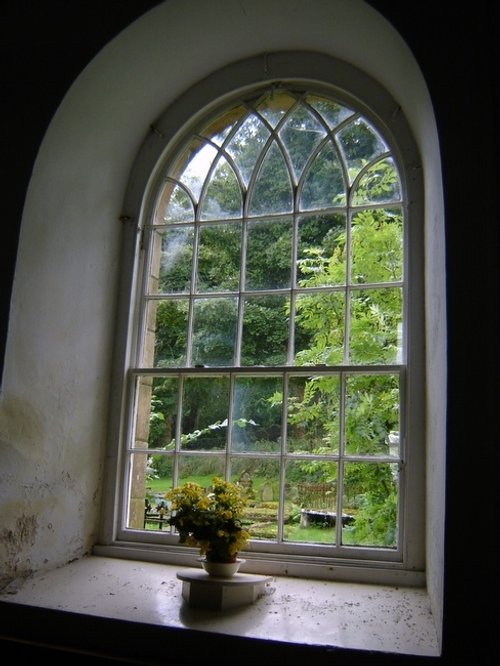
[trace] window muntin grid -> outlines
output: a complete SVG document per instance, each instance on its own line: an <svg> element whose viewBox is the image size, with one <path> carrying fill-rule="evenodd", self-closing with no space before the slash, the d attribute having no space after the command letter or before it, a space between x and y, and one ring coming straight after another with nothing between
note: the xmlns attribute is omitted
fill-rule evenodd
<svg viewBox="0 0 500 666"><path fill-rule="evenodd" d="M270 90L254 102L242 101L195 133L167 169L146 234L148 241L147 276L143 297L143 336L135 375L135 433L131 451L128 527L138 529L137 512L132 509L138 470L145 470L152 451L171 462L172 485L180 481L189 467L215 464L218 473L234 480L239 461L265 463L278 493L275 533L259 539L272 551L272 542L286 549L285 507L294 478L309 466L324 466L336 490L333 511L342 516L346 492L346 472L361 464L387 471L401 484L401 450L388 442L399 440L404 423L400 419L404 381L403 359L403 204L400 178L393 155L379 132L358 113L321 95ZM289 388L299 381L289 369L312 366L317 372L302 381L314 382L316 377L340 385L337 409L338 431L332 450L304 454L290 446L288 433L294 427L287 415ZM353 451L346 436L349 375L337 367L351 367L366 380L381 373L395 379L397 413L383 436L385 450L370 454ZM265 373L262 378L244 374L254 382L278 381L282 386L279 437L267 442L266 450L242 450L234 436L234 420L255 421L239 415L236 387L241 383L241 369L250 371L258 365ZM223 400L221 418L203 428L225 432L225 437L205 450L198 440L196 451L185 447L191 435L182 424L186 405L182 386L203 378L227 383L227 397ZM151 449L151 435L144 437L154 413L154 382L167 380L177 382L172 437L164 447ZM307 330L308 312L337 313L335 323L325 331L321 349L313 343L318 330ZM328 552L348 547L346 527L340 522L327 538ZM277 335L257 339L254 332L274 313ZM380 261L367 262L361 246L372 241ZM318 257L316 240L328 238L331 255ZM363 223L366 216L379 221L369 240ZM209 267L223 255L225 270L214 276ZM399 549L397 518L392 549ZM371 324L367 326L366 306L374 312ZM145 478L138 483L139 497L144 494ZM179 324L172 336L172 320ZM321 261L329 267L318 272Z"/></svg>

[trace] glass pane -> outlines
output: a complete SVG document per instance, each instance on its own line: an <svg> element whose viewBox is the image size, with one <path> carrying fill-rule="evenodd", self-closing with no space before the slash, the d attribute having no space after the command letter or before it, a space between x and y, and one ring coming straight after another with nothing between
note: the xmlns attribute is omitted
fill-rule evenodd
<svg viewBox="0 0 500 666"><path fill-rule="evenodd" d="M325 135L326 131L324 128L308 110L304 105L298 105L286 120L279 133L287 151L293 166L297 181L299 179L306 162L316 147Z"/></svg>
<svg viewBox="0 0 500 666"><path fill-rule="evenodd" d="M151 448L171 450L175 447L175 436L177 417L178 393L178 378L141 376L136 379L134 448Z"/></svg>
<svg viewBox="0 0 500 666"><path fill-rule="evenodd" d="M363 119L358 119L350 123L338 133L338 138L348 167L349 177L351 183L364 165L375 158L388 150L386 145L377 132L372 128Z"/></svg>
<svg viewBox="0 0 500 666"><path fill-rule="evenodd" d="M171 181L167 181L160 195L154 217L154 224L163 224L189 222L194 221L194 208L191 200L185 190Z"/></svg>
<svg viewBox="0 0 500 666"><path fill-rule="evenodd" d="M226 448L227 432L227 422L229 406L229 379L225 377L189 377L184 381L183 394L181 432L181 449L193 451L206 450L222 450Z"/></svg>
<svg viewBox="0 0 500 666"><path fill-rule="evenodd" d="M284 221L248 222L246 269L246 289L251 290L281 288L289 287L291 278L292 226L292 221L288 218Z"/></svg>
<svg viewBox="0 0 500 666"><path fill-rule="evenodd" d="M400 435L399 430L394 430L389 432L388 438L389 448L389 455L392 457L399 458L401 457L400 440Z"/></svg>
<svg viewBox="0 0 500 666"><path fill-rule="evenodd" d="M364 364L377 363L398 363L400 358L402 317L402 290L398 288L387 288L385 289L368 289L352 292L351 298L349 354L351 362Z"/></svg>
<svg viewBox="0 0 500 666"><path fill-rule="evenodd" d="M167 367L184 366L186 362L187 328L189 304L188 299L173 300L149 301L147 308L147 328L144 343L142 366L147 367Z"/></svg>
<svg viewBox="0 0 500 666"><path fill-rule="evenodd" d="M194 303L194 314L192 344L192 365L221 366L234 364L234 348L236 332L237 314L237 298L215 298L213 299L196 299Z"/></svg>
<svg viewBox="0 0 500 666"><path fill-rule="evenodd" d="M282 379L275 377L240 377L235 380L232 437L232 451L257 452L276 452L280 450L281 434L281 405L275 402L274 396L282 390Z"/></svg>
<svg viewBox="0 0 500 666"><path fill-rule="evenodd" d="M217 155L217 151L215 147L199 140L195 138L181 160L180 174L178 178L190 191L197 202L202 186Z"/></svg>
<svg viewBox="0 0 500 666"><path fill-rule="evenodd" d="M390 454L391 443L390 438L391 432L399 431L399 410L400 400L398 375L383 374L379 375L359 375L355 374L346 377L345 430L345 445L347 454L354 455L386 456Z"/></svg>
<svg viewBox="0 0 500 666"><path fill-rule="evenodd" d="M286 363L287 355L289 334L288 317L289 299L284 296L262 296L245 298L244 307L243 326L241 356L241 365L281 365Z"/></svg>
<svg viewBox="0 0 500 666"><path fill-rule="evenodd" d="M290 377L288 389L287 448L289 453L324 454L338 454L340 425L339 417L340 409L340 384L338 376L324 375L305 377Z"/></svg>
<svg viewBox="0 0 500 666"><path fill-rule="evenodd" d="M361 212L353 216L351 234L351 267L353 283L369 283L399 281L403 276L403 224L401 210L397 209L375 209Z"/></svg>
<svg viewBox="0 0 500 666"><path fill-rule="evenodd" d="M337 473L337 463L317 458L292 461L287 462L285 474L285 520L284 539L288 541L312 543L335 543L336 501Z"/></svg>
<svg viewBox="0 0 500 666"><path fill-rule="evenodd" d="M173 457L169 456L153 456L136 453L130 457L129 478L129 489L127 527L132 529L162 531L171 531L168 522L168 504L164 497L166 492L171 486L170 474L166 477L158 478L158 470L164 466L171 469ZM158 461L163 458L164 464Z"/></svg>
<svg viewBox="0 0 500 666"><path fill-rule="evenodd" d="M172 454L168 455L152 454L148 459L147 468L148 480L146 488L146 503L147 519L146 529L154 529L154 525L149 524L155 522L156 519L161 519L162 522L156 523L160 529L170 529L164 521L167 515L169 507L169 503L165 497L166 492L173 487L174 456Z"/></svg>
<svg viewBox="0 0 500 666"><path fill-rule="evenodd" d="M238 291L240 279L241 229L241 223L203 226L200 229L200 236L198 253L197 292L229 291Z"/></svg>
<svg viewBox="0 0 500 666"><path fill-rule="evenodd" d="M342 363L344 354L345 306L345 298L343 292L323 292L310 294L301 294L297 297L296 304L295 329L295 357L297 365L320 364L334 365Z"/></svg>
<svg viewBox="0 0 500 666"><path fill-rule="evenodd" d="M278 532L277 526L278 520L279 492L279 461L274 458L241 456L243 457L231 457L231 481L238 484L244 488L247 501L247 505L244 511L243 526L250 532L252 540L276 540Z"/></svg>
<svg viewBox="0 0 500 666"><path fill-rule="evenodd" d="M261 119L257 116L252 114L246 119L228 143L226 147L227 152L235 162L244 183L247 185L254 170L258 158L270 134L269 130L265 126Z"/></svg>
<svg viewBox="0 0 500 666"><path fill-rule="evenodd" d="M399 469L397 464L348 462L344 467L343 502L344 526L342 532L342 540L345 545L373 546L391 548L396 548L398 541L397 520L398 504Z"/></svg>
<svg viewBox="0 0 500 666"><path fill-rule="evenodd" d="M322 117L331 130L333 129L339 124L348 117L353 114L352 110L324 97L313 95L307 95L306 100Z"/></svg>
<svg viewBox="0 0 500 666"><path fill-rule="evenodd" d="M286 91L273 90L267 94L257 108L259 112L269 123L273 128L275 128L286 112L292 108L296 102L296 98Z"/></svg>
<svg viewBox="0 0 500 666"><path fill-rule="evenodd" d="M192 263L192 254L194 230L190 224L185 226L153 231L149 286L149 293L170 293L189 292L191 283Z"/></svg>
<svg viewBox="0 0 500 666"><path fill-rule="evenodd" d="M375 203L396 202L401 200L401 188L398 174L393 160L389 158L377 163L368 169L361 177L356 187L353 198L353 205L361 205Z"/></svg>
<svg viewBox="0 0 500 666"><path fill-rule="evenodd" d="M300 200L300 210L312 210L346 205L346 189L342 167L337 153L332 144L328 143L321 149L309 168L303 184Z"/></svg>
<svg viewBox="0 0 500 666"><path fill-rule="evenodd" d="M345 237L346 223L345 215L341 214L328 215L300 218L299 223L297 249L297 284L301 287L311 287L346 284L346 278Z"/></svg>
<svg viewBox="0 0 500 666"><path fill-rule="evenodd" d="M211 486L213 477L215 476L224 478L225 456L215 455L181 455L179 458L178 477L178 481L177 485L182 485L188 482L196 483L200 485L204 488L208 488Z"/></svg>
<svg viewBox="0 0 500 666"><path fill-rule="evenodd" d="M241 217L242 213L242 199L240 186L233 170L225 158L220 157L218 161L217 165L212 174L206 191L201 203L201 220L214 220Z"/></svg>
<svg viewBox="0 0 500 666"><path fill-rule="evenodd" d="M209 139L220 147L229 133L236 123L246 112L246 106L240 105L231 109L211 122L205 129L200 132L201 135Z"/></svg>
<svg viewBox="0 0 500 666"><path fill-rule="evenodd" d="M267 215L275 213L286 213L291 212L293 204L293 199L291 183L286 163L280 150L274 142L268 152L261 166L250 200L250 205L249 209L251 215Z"/></svg>

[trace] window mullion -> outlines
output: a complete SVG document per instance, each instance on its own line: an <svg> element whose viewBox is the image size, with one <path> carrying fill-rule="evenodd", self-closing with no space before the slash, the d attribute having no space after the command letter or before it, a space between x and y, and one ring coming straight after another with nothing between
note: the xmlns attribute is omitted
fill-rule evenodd
<svg viewBox="0 0 500 666"><path fill-rule="evenodd" d="M338 548L342 543L342 524L343 506L344 484L344 470L345 448L345 409L346 387L346 376L344 372L340 372L339 400L339 458L337 472L337 485L336 508L336 537L335 541Z"/></svg>
<svg viewBox="0 0 500 666"><path fill-rule="evenodd" d="M225 479L229 481L231 477L231 464L232 442L232 434L233 430L232 426L233 422L235 385L235 372L230 372L229 396L228 413L228 417L226 440L225 463Z"/></svg>
<svg viewBox="0 0 500 666"><path fill-rule="evenodd" d="M280 458L280 475L279 492L278 515L278 528L277 539L278 543L282 542L284 538L284 521L285 499L285 489L286 469L287 457L286 453L288 449L287 440L288 412L288 395L289 373L283 373L282 396L282 412L281 435Z"/></svg>
<svg viewBox="0 0 500 666"><path fill-rule="evenodd" d="M242 223L241 249L240 254L241 258L240 273L238 304L237 324L236 335L236 342L234 358L234 362L235 366L241 366L241 354L243 325L244 303L243 291L245 291L246 269L247 246L248 230L248 218L245 212ZM244 202L245 207L247 202Z"/></svg>
<svg viewBox="0 0 500 666"><path fill-rule="evenodd" d="M351 309L351 234L352 212L349 206L348 208L346 218L346 237L345 250L346 260L345 291L345 300L344 309L345 315L344 338L344 343L343 364L349 364L350 354L350 331Z"/></svg>
<svg viewBox="0 0 500 666"><path fill-rule="evenodd" d="M194 321L194 298L196 293L196 289L198 269L198 263L199 241L200 234L199 211L199 205L196 209L196 216L194 230L192 257L192 265L190 291L188 310L187 343L186 341L186 366L190 366L192 362L192 337Z"/></svg>

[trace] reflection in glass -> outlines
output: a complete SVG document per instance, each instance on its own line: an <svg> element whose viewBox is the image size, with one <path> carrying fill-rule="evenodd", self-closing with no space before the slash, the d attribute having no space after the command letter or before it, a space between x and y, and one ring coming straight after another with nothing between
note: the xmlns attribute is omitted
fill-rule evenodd
<svg viewBox="0 0 500 666"><path fill-rule="evenodd" d="M168 179L161 194L154 219L155 224L161 224L178 223L194 221L194 209L192 201L184 189Z"/></svg>
<svg viewBox="0 0 500 666"><path fill-rule="evenodd" d="M229 379L224 376L221 377L190 377L185 379L183 390L181 433L181 449L193 451L218 449L219 450L225 449L227 437L227 422L229 407Z"/></svg>
<svg viewBox="0 0 500 666"><path fill-rule="evenodd" d="M298 180L309 157L326 133L324 128L308 110L304 105L298 105L287 118L279 133L287 151L293 166L296 178Z"/></svg>
<svg viewBox="0 0 500 666"><path fill-rule="evenodd" d="M220 157L216 167L211 175L208 186L201 203L201 220L214 220L241 217L242 211L242 202L240 186L232 168L224 158Z"/></svg>
<svg viewBox="0 0 500 666"><path fill-rule="evenodd" d="M345 523L342 532L342 540L345 545L373 546L378 547L393 548L397 547L398 539L397 520L399 496L399 468L398 464L380 463L346 462L344 468L343 493L343 513L350 518Z"/></svg>
<svg viewBox="0 0 500 666"><path fill-rule="evenodd" d="M364 165L376 157L387 151L387 146L376 131L363 120L358 118L339 131L338 137L348 168L351 183Z"/></svg>
<svg viewBox="0 0 500 666"><path fill-rule="evenodd" d="M265 215L291 212L293 203L293 199L291 183L287 167L282 154L275 142L273 142L261 166L251 197L249 210L251 215Z"/></svg>
<svg viewBox="0 0 500 666"><path fill-rule="evenodd" d="M248 116L226 146L227 153L231 156L239 170L242 179L245 185L248 185L251 176L254 170L258 158L270 134L269 130L265 126L261 119L257 116L252 114Z"/></svg>
<svg viewBox="0 0 500 666"><path fill-rule="evenodd" d="M249 222L248 227L246 267L246 289L251 290L279 288L289 287L291 276L292 225L290 218L283 221L269 221Z"/></svg>
<svg viewBox="0 0 500 666"><path fill-rule="evenodd" d="M230 109L221 116L219 116L200 132L201 135L209 139L214 143L221 146L231 130L239 119L243 116L246 111L246 107L243 105L239 105Z"/></svg>
<svg viewBox="0 0 500 666"><path fill-rule="evenodd" d="M288 388L287 451L291 453L312 454L337 454L339 449L340 415L340 384L338 375L319 375L310 377L296 376L290 377Z"/></svg>
<svg viewBox="0 0 500 666"><path fill-rule="evenodd" d="M189 292L191 280L193 239L194 231L191 225L181 226L154 231L153 241L158 249L158 253L153 251L152 256L152 264L150 268L150 284L149 293L168 293ZM154 267L153 262L160 264Z"/></svg>
<svg viewBox="0 0 500 666"><path fill-rule="evenodd" d="M200 141L199 139L195 138L183 157L184 164L181 174L178 179L189 189L196 201L198 201L202 186L206 178L214 160L217 155L217 151L215 147L209 144Z"/></svg>
<svg viewBox="0 0 500 666"><path fill-rule="evenodd" d="M349 352L350 361L355 364L388 363L396 363L399 356L399 344L402 321L402 288L357 289L351 293L350 311Z"/></svg>
<svg viewBox="0 0 500 666"><path fill-rule="evenodd" d="M319 459L306 459L287 462L285 473L285 521L286 521L284 538L288 541L314 543L335 543L336 504L337 482L337 462Z"/></svg>
<svg viewBox="0 0 500 666"><path fill-rule="evenodd" d="M245 298L244 307L241 353L241 365L284 365L287 360L289 333L288 316L287 312L289 305L289 297L278 295L267 295L269 296L251 297Z"/></svg>
<svg viewBox="0 0 500 666"><path fill-rule="evenodd" d="M259 113L263 116L272 127L275 128L288 110L289 111L296 103L296 98L286 91L274 90L274 89L266 95L259 105L258 108Z"/></svg>
<svg viewBox="0 0 500 666"><path fill-rule="evenodd" d="M281 434L281 404L276 401L276 396L282 392L282 379L277 377L237 377L235 383L232 434L232 451L257 452L276 452L280 450Z"/></svg>
<svg viewBox="0 0 500 666"><path fill-rule="evenodd" d="M225 291L238 291L240 277L241 223L231 223L233 224L203 225L200 229L200 236L198 252L197 283L197 292Z"/></svg>
<svg viewBox="0 0 500 666"><path fill-rule="evenodd" d="M311 210L346 205L346 189L343 171L338 155L332 144L328 143L319 151L308 170L302 188L300 200L300 206L302 210Z"/></svg>
<svg viewBox="0 0 500 666"><path fill-rule="evenodd" d="M400 401L398 376L391 374L370 375L360 374L354 374L347 377L346 382L345 433L345 442L346 452L351 455L389 456L390 452L390 434L394 431L399 431L399 409Z"/></svg>
<svg viewBox="0 0 500 666"><path fill-rule="evenodd" d="M353 114L352 110L324 97L313 95L307 95L306 100L322 117L331 130L333 129L349 116Z"/></svg>
<svg viewBox="0 0 500 666"><path fill-rule="evenodd" d="M234 348L236 332L237 314L237 298L217 298L207 299L195 299L194 304L191 365L221 366L234 365Z"/></svg>

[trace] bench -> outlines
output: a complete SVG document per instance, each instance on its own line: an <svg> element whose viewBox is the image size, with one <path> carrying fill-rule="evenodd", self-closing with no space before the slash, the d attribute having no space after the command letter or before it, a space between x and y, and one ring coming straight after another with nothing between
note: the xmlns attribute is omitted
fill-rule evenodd
<svg viewBox="0 0 500 666"><path fill-rule="evenodd" d="M335 527L337 518L336 509L336 490L333 483L298 483L297 486L299 502L301 507L300 520L300 526L305 528L314 525L325 527ZM349 525L354 523L354 516L347 514L342 514L342 525Z"/></svg>
<svg viewBox="0 0 500 666"><path fill-rule="evenodd" d="M156 525L158 529L162 530L164 525L169 527L168 519L164 513L149 513L145 512L144 523L144 529L148 525Z"/></svg>
<svg viewBox="0 0 500 666"><path fill-rule="evenodd" d="M325 527L335 527L337 516L335 512L325 510L309 509L301 509L300 522L300 527L306 528L312 525L317 525ZM342 514L342 526L350 525L354 523L354 516L347 514Z"/></svg>
<svg viewBox="0 0 500 666"><path fill-rule="evenodd" d="M169 527L168 519L169 519L166 503L162 501L157 505L154 508L147 498L145 501L144 524L144 528L146 529L147 525L156 525L159 530L162 530L164 526Z"/></svg>

